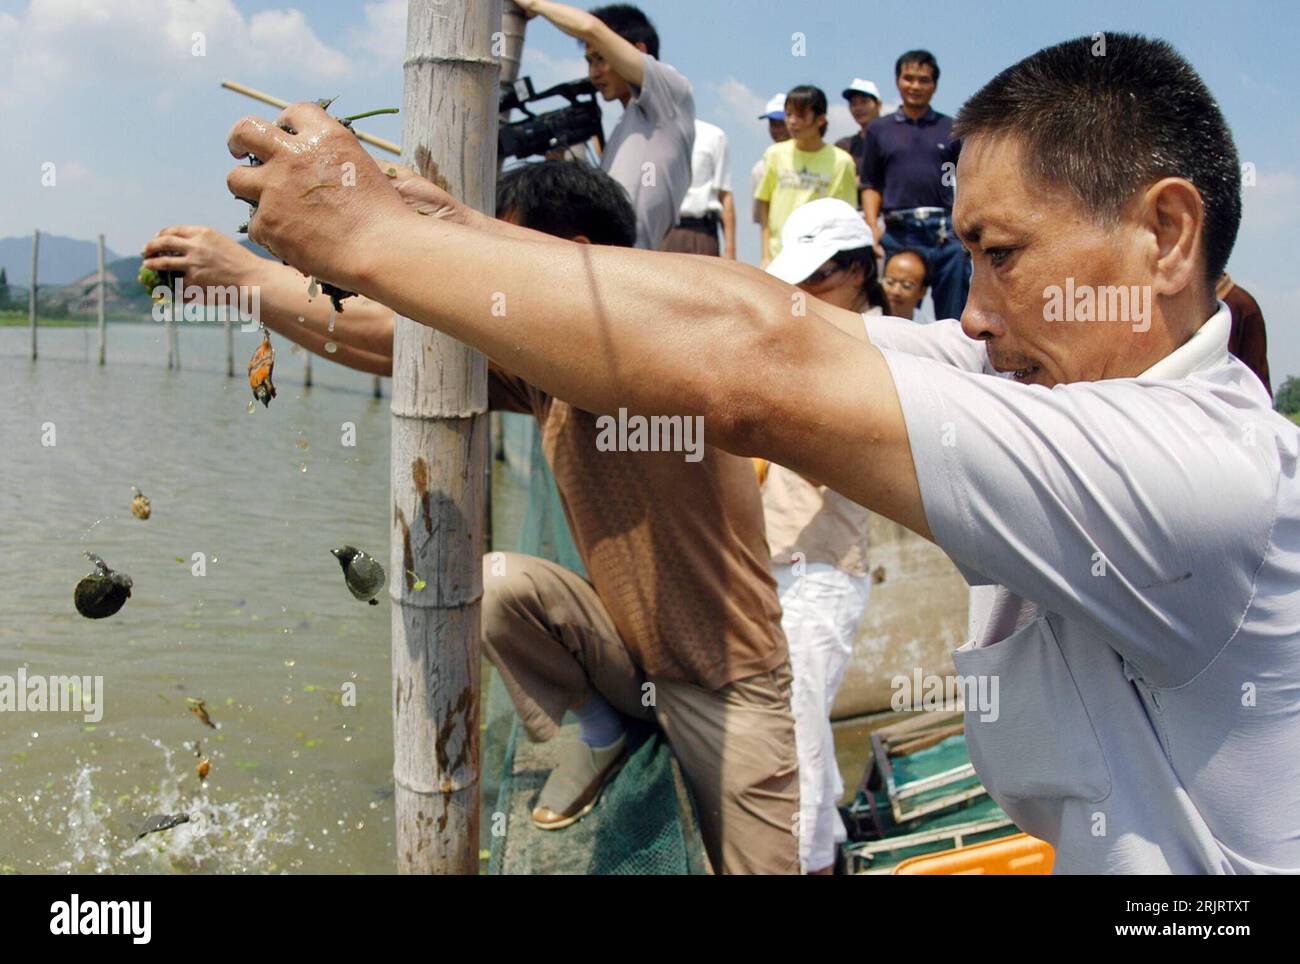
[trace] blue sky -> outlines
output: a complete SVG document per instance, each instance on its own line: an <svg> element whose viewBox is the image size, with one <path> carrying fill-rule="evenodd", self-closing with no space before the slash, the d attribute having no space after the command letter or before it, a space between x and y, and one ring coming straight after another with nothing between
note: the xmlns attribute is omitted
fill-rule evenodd
<svg viewBox="0 0 1300 964"><path fill-rule="evenodd" d="M87 239L102 231L118 253L134 252L159 228L177 222L211 223L233 232L244 212L223 187L230 161L223 148L232 121L258 106L217 86L230 78L293 100L340 94L340 111L400 105L405 0L366 3L236 0L0 0L0 113L5 123L0 236L27 235L32 228ZM835 100L830 136L852 133L852 123L836 95L854 75L874 79L891 102L893 59L904 49L923 46L935 52L943 71L934 106L949 114L997 71L1045 44L1097 31L1136 30L1170 40L1197 68L1224 108L1243 160L1255 165L1256 185L1244 189L1245 219L1229 271L1260 300L1268 324L1274 381L1300 372L1300 274L1294 267L1300 242L1300 109L1295 105L1300 76L1294 45L1300 33L1300 5L1289 2L1069 2L1005 3L729 0L645 0L662 38L664 58L692 79L699 116L724 128L731 140L742 259L757 259L758 233L748 222L748 170L768 142L757 110L770 94L798 83L817 83ZM529 24L524 70L540 85L578 77L585 72L576 43L542 21ZM400 141L400 118L367 120L365 129ZM55 186L41 186L42 164L54 163ZM205 34L205 56L192 56L193 32ZM805 56L792 56L794 33L805 35Z"/></svg>

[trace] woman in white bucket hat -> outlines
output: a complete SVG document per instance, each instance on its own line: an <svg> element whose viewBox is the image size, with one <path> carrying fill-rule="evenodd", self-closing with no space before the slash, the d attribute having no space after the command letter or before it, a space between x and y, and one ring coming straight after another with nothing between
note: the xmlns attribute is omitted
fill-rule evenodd
<svg viewBox="0 0 1300 964"><path fill-rule="evenodd" d="M807 873L829 873L834 866L836 848L847 836L836 806L843 789L836 760L829 715L852 651L855 632L868 603L871 579L868 567L868 510L831 490L779 465L770 465L763 481L762 491L773 572L780 594L793 678L792 701L800 774L800 813L797 825L801 864ZM872 236L860 213L842 200L827 198L811 202L793 212L783 227L781 251L768 267L767 272L826 302L864 314L881 314L887 300L880 286Z"/></svg>

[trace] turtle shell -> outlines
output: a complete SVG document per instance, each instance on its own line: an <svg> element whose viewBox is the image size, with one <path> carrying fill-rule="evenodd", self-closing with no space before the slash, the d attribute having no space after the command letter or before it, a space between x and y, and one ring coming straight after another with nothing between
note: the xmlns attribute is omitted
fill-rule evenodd
<svg viewBox="0 0 1300 964"><path fill-rule="evenodd" d="M131 595L131 579L123 574L99 570L83 578L76 586L74 592L74 604L78 612L86 618L97 619L109 617L118 612Z"/></svg>
<svg viewBox="0 0 1300 964"><path fill-rule="evenodd" d="M276 396L276 391L272 381L272 376L275 358L275 352L269 340L269 335L264 333L263 341L251 358L248 367L249 383L255 399L262 402L268 408L270 400Z"/></svg>

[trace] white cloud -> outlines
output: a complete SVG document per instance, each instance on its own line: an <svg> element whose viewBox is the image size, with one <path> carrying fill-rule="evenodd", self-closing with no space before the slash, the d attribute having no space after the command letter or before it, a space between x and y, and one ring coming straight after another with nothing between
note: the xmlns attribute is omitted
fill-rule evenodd
<svg viewBox="0 0 1300 964"><path fill-rule="evenodd" d="M98 89L97 78L83 68L88 64L113 63L116 82L128 85L134 79L155 76L162 69L171 75L173 84L182 84L188 78L206 77L214 69L242 75L272 71L277 75L308 81L345 75L351 70L347 57L318 38L304 14L295 8L266 9L246 19L230 0L33 0L20 16L0 15L0 42L7 54L0 64L0 109L54 103L74 89ZM194 56L197 34L204 49L204 57Z"/></svg>
<svg viewBox="0 0 1300 964"><path fill-rule="evenodd" d="M318 77L334 77L348 74L350 67L347 57L331 48L317 37L301 12L295 9L261 11L252 17L248 26L251 56L257 60L276 58L282 65L287 56L297 69Z"/></svg>
<svg viewBox="0 0 1300 964"><path fill-rule="evenodd" d="M523 61L521 65L521 76L526 76L532 79L535 90L539 91L560 83L586 78L587 74L587 64L582 56L567 58L554 57L539 48L531 48L525 43ZM612 105L605 104L606 109Z"/></svg>
<svg viewBox="0 0 1300 964"><path fill-rule="evenodd" d="M408 0L380 0L380 2L364 4L365 29L356 36L355 44L383 61L400 63L404 56L407 24Z"/></svg>
<svg viewBox="0 0 1300 964"><path fill-rule="evenodd" d="M730 119L747 124L754 121L762 114L767 101L775 91L764 96L756 93L743 82L730 76L721 83L711 83L707 85L724 107Z"/></svg>
<svg viewBox="0 0 1300 964"><path fill-rule="evenodd" d="M1252 186L1243 186L1243 229L1254 231L1291 227L1294 222L1294 213L1300 206L1300 176L1291 170L1263 171L1256 170L1256 183Z"/></svg>

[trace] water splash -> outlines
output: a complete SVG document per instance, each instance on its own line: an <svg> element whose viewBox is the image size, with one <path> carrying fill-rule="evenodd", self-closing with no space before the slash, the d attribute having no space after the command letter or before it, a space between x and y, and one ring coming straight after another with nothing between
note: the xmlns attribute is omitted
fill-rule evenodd
<svg viewBox="0 0 1300 964"><path fill-rule="evenodd" d="M94 780L101 767L82 764L71 778L66 823L60 835L67 857L50 868L63 873L272 873L292 869L298 862L289 855L297 840L296 817L290 801L275 788L225 801L209 791L209 784L196 784L188 751L178 763L174 751L158 739L146 738L162 755L159 784L113 804L98 797ZM191 822L138 839L135 835L146 817L156 813L187 813Z"/></svg>

